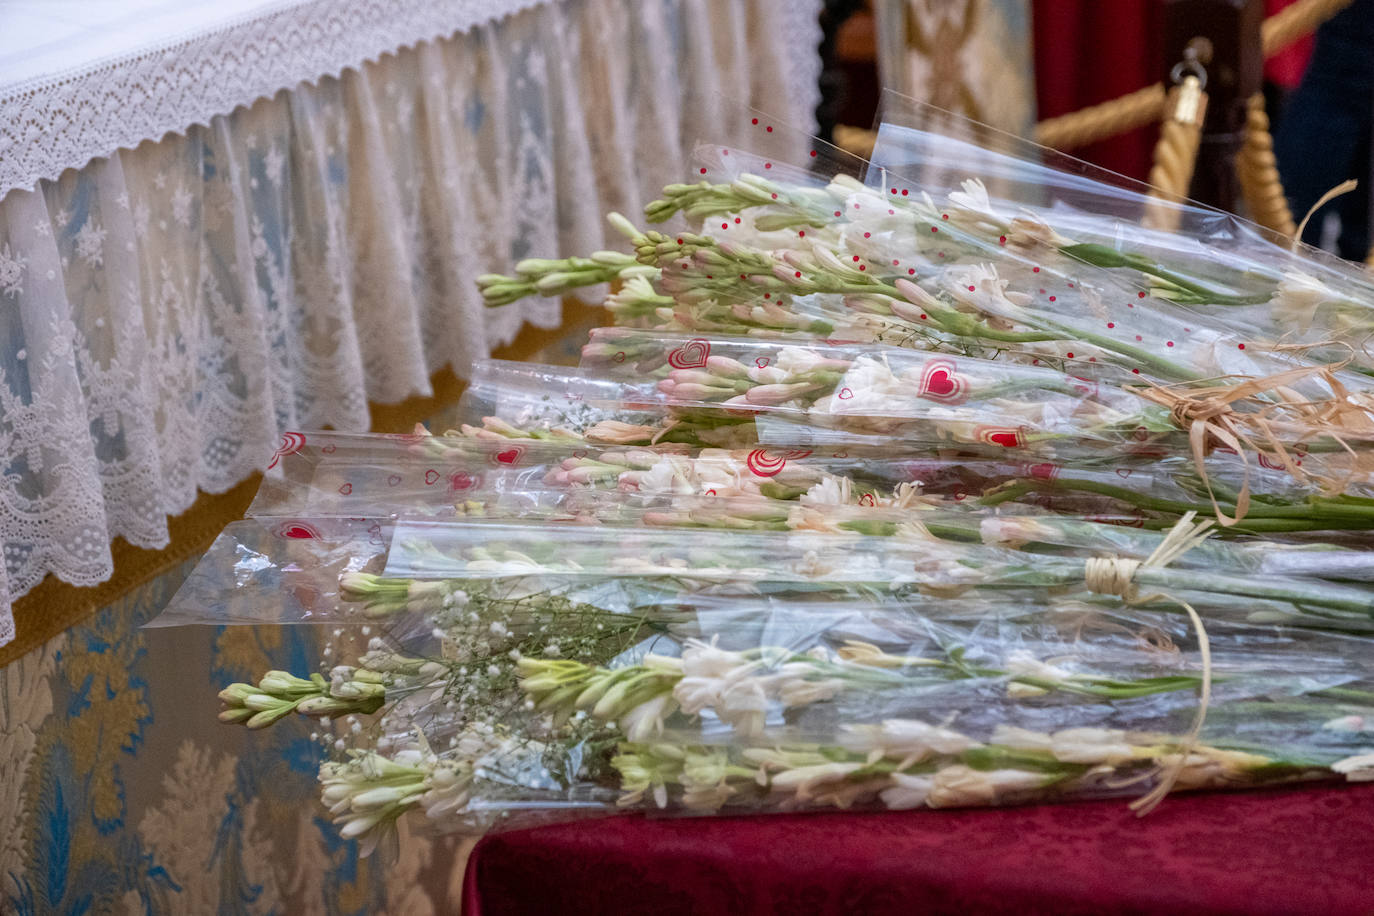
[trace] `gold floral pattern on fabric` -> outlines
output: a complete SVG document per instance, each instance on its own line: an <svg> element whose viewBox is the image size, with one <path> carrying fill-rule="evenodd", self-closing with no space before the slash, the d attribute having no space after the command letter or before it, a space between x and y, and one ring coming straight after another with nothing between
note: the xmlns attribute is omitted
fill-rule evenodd
<svg viewBox="0 0 1374 916"><path fill-rule="evenodd" d="M0 670L0 912L29 915L55 912L305 914L436 914L457 908L465 849L455 840L411 836L373 859L359 860L356 843L343 841L317 801L315 773L321 751L305 726L246 736L201 714L220 688L250 671L290 665L319 655L318 631L311 627L138 629L164 606L193 564L179 567Z"/></svg>

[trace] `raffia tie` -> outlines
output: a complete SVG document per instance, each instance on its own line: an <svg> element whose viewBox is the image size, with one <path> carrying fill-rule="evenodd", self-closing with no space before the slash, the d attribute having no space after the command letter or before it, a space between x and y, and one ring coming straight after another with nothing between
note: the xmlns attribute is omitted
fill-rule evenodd
<svg viewBox="0 0 1374 916"><path fill-rule="evenodd" d="M1155 385L1132 389L1142 397L1168 408L1174 425L1189 432L1190 449L1198 474L1208 493L1219 524L1229 527L1238 523L1248 511L1250 499L1250 468L1246 449L1264 456L1299 480L1310 479L1283 442L1283 436L1329 436L1356 460L1357 455L1341 435L1362 439L1374 433L1368 406L1360 398L1353 398L1333 373L1344 366L1343 362L1287 370L1267 376L1205 388L1183 388ZM1234 450L1241 459L1243 475L1234 517L1227 516L1220 508L1207 474L1205 458L1217 444ZM1303 400L1287 386L1313 376L1329 387L1334 396L1318 401ZM1344 481L1328 480L1322 482L1332 491L1341 492L1349 481L1349 474ZM1234 409L1235 403L1244 401L1254 404L1257 410L1241 413ZM1278 398L1273 401L1258 400L1256 396L1266 392Z"/></svg>
<svg viewBox="0 0 1374 916"><path fill-rule="evenodd" d="M1358 182L1354 179L1347 179L1329 190L1318 199L1308 210L1306 214L1293 232L1290 250L1296 251L1303 235L1306 227L1317 211L1328 202L1338 197L1355 190L1358 186Z"/></svg>
<svg viewBox="0 0 1374 916"><path fill-rule="evenodd" d="M1087 588L1094 593L1113 595L1130 604L1141 604L1161 600L1173 601L1187 613L1197 634L1202 667L1199 703L1192 725L1181 741L1176 760L1162 769L1161 778L1150 792L1131 803L1130 808L1140 817L1155 809L1174 786L1200 736L1210 702L1212 667L1209 639L1201 617L1190 604L1162 591L1141 596L1134 578L1139 570L1145 568L1163 568L1207 539L1214 533L1212 518L1194 523L1195 512L1184 514L1145 561L1119 557L1096 557L1085 560L1084 576Z"/></svg>

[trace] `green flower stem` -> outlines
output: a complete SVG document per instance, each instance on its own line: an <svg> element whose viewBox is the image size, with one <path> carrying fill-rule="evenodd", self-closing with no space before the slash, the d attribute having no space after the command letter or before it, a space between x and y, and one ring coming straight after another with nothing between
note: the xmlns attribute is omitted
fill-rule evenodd
<svg viewBox="0 0 1374 916"><path fill-rule="evenodd" d="M526 259L516 264L516 275L483 274L475 280L487 306L497 307L509 304L532 295L554 296L561 295L574 289L636 276L653 276L630 255L616 252L603 251L594 253L590 258L573 257L560 259Z"/></svg>
<svg viewBox="0 0 1374 916"><path fill-rule="evenodd" d="M1225 575L1214 572L1178 568L1140 567L1133 576L1142 593L1154 589L1183 589L1192 591L1219 592L1290 602L1304 608L1316 606L1330 610L1366 615L1374 614L1374 594L1361 589L1327 583L1322 580L1271 580L1264 577Z"/></svg>
<svg viewBox="0 0 1374 916"><path fill-rule="evenodd" d="M1365 706L1374 705L1374 691L1369 691L1347 688L1335 687L1312 692L1310 695L1355 702Z"/></svg>
<svg viewBox="0 0 1374 916"><path fill-rule="evenodd" d="M798 268L778 261L765 253L752 251L731 257L720 252L714 240L704 236L679 236L681 242L657 232L641 233L629 226L638 255L642 263L668 268L680 262L693 263L700 252L710 252L722 273L729 276L744 275L756 288L780 291L786 288L798 293L820 292L864 296L880 296L899 301L906 301L895 286L876 277L860 279L858 272L846 270L842 275L821 265ZM1093 332L1069 328L1058 323L1024 314L1018 320L1038 329L1031 331L1012 331L993 328L963 312L928 303L919 306L936 328L958 337L986 340L1002 343L1026 343L1056 340L1081 340L1149 367L1162 376L1176 380L1195 380L1199 374L1145 350ZM783 283L774 276L775 268L802 274L795 282ZM974 244L981 244L977 237L948 225L945 230ZM738 286L732 283L724 288L739 297Z"/></svg>
<svg viewBox="0 0 1374 916"><path fill-rule="evenodd" d="M1070 327L1042 316L1022 313L1016 320L1038 329L1038 336L1026 336L1026 340L1077 340L1117 354L1143 366L1148 367L1162 377L1178 381L1193 381L1199 378L1199 372L1162 357L1148 350L1093 331Z"/></svg>
<svg viewBox="0 0 1374 916"><path fill-rule="evenodd" d="M921 307L936 327L958 337L997 341L1001 343L1027 343L1049 341L1063 339L1063 334L1044 331L1012 331L993 328L965 313L949 308L926 304ZM854 283L843 284L822 291L856 295L881 295L895 300L906 301L897 288L876 277L871 282L862 284Z"/></svg>
<svg viewBox="0 0 1374 916"><path fill-rule="evenodd" d="M1079 340L1118 354L1150 367L1164 377L1180 380L1195 380L1199 377L1197 372L1138 347L1094 332L1073 328L1042 318L1023 315L1017 318L1021 322L1038 328L1040 332L1052 332L1044 336L1029 336L1036 332L1017 332L1029 335L1019 339L1025 341L1055 339ZM961 242L975 247L985 252L996 253L996 249L980 237L956 225L947 223L940 227L957 244ZM1012 341L1018 338L992 336L979 329L979 335L988 339ZM894 205L910 208L910 204L894 201ZM969 316L956 312L960 319L971 321ZM894 288L893 298L900 298Z"/></svg>
<svg viewBox="0 0 1374 916"><path fill-rule="evenodd" d="M1332 499L1316 498L1300 505L1273 505L1253 500L1241 525L1260 525L1253 530L1265 530L1263 524L1281 521L1291 522L1291 526L1276 525L1269 530L1322 530L1331 527L1341 530L1361 530L1374 527L1374 506L1346 503ZM980 498L980 504L989 507L1019 498L1033 491L1060 491L1065 490L1094 493L1120 500L1142 509L1177 515L1192 511L1206 515L1213 511L1209 502L1188 502L1152 496L1122 487L1094 481L1059 478L1053 481L1021 480L996 487ZM1234 512L1235 507L1223 504L1223 508Z"/></svg>
<svg viewBox="0 0 1374 916"><path fill-rule="evenodd" d="M1049 320L1036 318L1033 323L1058 332L1060 336L1078 340L1118 354L1150 368L1163 377L1179 381L1193 381L1198 379L1199 375L1195 370L1185 368L1174 362L1163 358L1147 350L1094 332L1076 328L1070 328Z"/></svg>
<svg viewBox="0 0 1374 916"><path fill-rule="evenodd" d="M1183 690L1189 691L1198 689L1203 681L1200 677L1182 676L1147 678L1132 681L1076 675L1061 682L1017 674L1011 680L1049 691L1058 690L1106 700L1122 700ZM1212 683L1220 683L1227 678L1215 676Z"/></svg>
<svg viewBox="0 0 1374 916"><path fill-rule="evenodd" d="M1178 380L1197 380L1198 373L1144 349L1091 331L1068 327L1045 318L1024 313L1018 316L1017 320L1036 329L1029 331L1014 331L992 328L972 316L954 309L938 307L928 303L921 307L934 325L945 332L961 338L987 340L1002 343L1028 343L1061 340L1078 340L1117 354L1152 369L1163 377ZM867 282L843 284L830 291L855 295L882 295L892 299L906 301L896 287L875 276ZM803 280L808 278L803 270Z"/></svg>
<svg viewBox="0 0 1374 916"><path fill-rule="evenodd" d="M944 540L963 543L982 544L983 540L979 525L976 521L969 525L962 525L946 519L938 521L929 521L917 515L917 520L921 522L922 526L933 535Z"/></svg>
<svg viewBox="0 0 1374 916"><path fill-rule="evenodd" d="M1269 302L1273 293L1260 295L1240 296L1223 293L1202 284L1193 278L1173 271L1143 255L1125 252L1096 243L1079 243L1059 247L1059 251L1068 257L1099 268L1116 269L1131 269L1157 278L1169 286L1187 292L1191 296L1174 299L1192 304L1242 305L1263 304Z"/></svg>

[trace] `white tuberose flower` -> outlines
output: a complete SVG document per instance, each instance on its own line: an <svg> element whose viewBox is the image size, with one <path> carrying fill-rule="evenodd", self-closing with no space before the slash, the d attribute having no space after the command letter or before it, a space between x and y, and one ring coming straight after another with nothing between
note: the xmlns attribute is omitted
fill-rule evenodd
<svg viewBox="0 0 1374 916"><path fill-rule="evenodd" d="M1067 670L1047 663L1036 658L1030 653L1023 649L1018 649L1009 654L1005 663L1005 668L1009 674L1014 676L1019 675L1055 682L1060 682L1069 679L1072 673Z"/></svg>
<svg viewBox="0 0 1374 916"><path fill-rule="evenodd" d="M999 214L993 208L985 185L979 179L967 179L961 182L961 191L953 191L947 196L952 207L968 215L986 220L997 226L1004 224L1007 220Z"/></svg>
<svg viewBox="0 0 1374 916"><path fill-rule="evenodd" d="M1000 745L1020 750L1045 751L1049 750L1052 744L1052 739L1049 734L1033 731L1019 727L1000 724L995 727L989 741L995 745Z"/></svg>
<svg viewBox="0 0 1374 916"><path fill-rule="evenodd" d="M718 695L715 710L720 719L733 727L744 736L756 735L764 729L769 701L761 681L755 678L745 678L725 685Z"/></svg>
<svg viewBox="0 0 1374 916"><path fill-rule="evenodd" d="M877 725L860 725L847 727L840 742L848 749L903 760L901 768L935 755L952 755L980 745L967 736L949 729L912 719L888 719Z"/></svg>
<svg viewBox="0 0 1374 916"><path fill-rule="evenodd" d="M1060 730L1052 735L1051 752L1056 759L1064 762L1086 764L1116 764L1134 759L1136 755L1134 748L1125 741L1125 733L1120 730L1082 727Z"/></svg>
<svg viewBox="0 0 1374 916"><path fill-rule="evenodd" d="M1321 728L1332 731L1356 733L1366 731L1374 731L1374 721L1366 717L1357 715L1347 715L1324 722Z"/></svg>
<svg viewBox="0 0 1374 916"><path fill-rule="evenodd" d="M740 665L750 664L740 653L718 648L714 641L708 643L690 638L682 654L682 669L685 677L723 678L733 674Z"/></svg>
<svg viewBox="0 0 1374 916"><path fill-rule="evenodd" d="M740 653L720 649L713 644L690 639L682 654L682 678L674 687L673 698L687 714L695 714L711 707L718 717L746 736L756 734L763 729L770 704L776 701L785 709L832 698L844 686L838 679L818 677L815 667L804 661L791 661L776 666L763 659L751 659Z"/></svg>
<svg viewBox="0 0 1374 916"><path fill-rule="evenodd" d="M806 800L813 794L816 788L832 781L840 780L864 766L860 763L828 762L809 766L803 766L786 770L773 776L770 785L775 789L793 790L800 800Z"/></svg>
<svg viewBox="0 0 1374 916"><path fill-rule="evenodd" d="M1047 781L1043 773L1007 769L980 771L962 764L955 764L941 769L935 774L927 802L930 807L943 807L992 804L1008 794L1040 788Z"/></svg>
<svg viewBox="0 0 1374 916"><path fill-rule="evenodd" d="M803 375L815 369L820 364L828 362L827 358L815 349L803 347L782 347L778 351L773 368L779 370L779 381L785 381L792 376ZM760 370L752 370L751 377L757 376Z"/></svg>
<svg viewBox="0 0 1374 916"><path fill-rule="evenodd" d="M1336 772L1345 775L1348 781L1355 782L1361 782L1374 781L1374 753L1367 753L1346 758L1333 764L1331 769Z"/></svg>
<svg viewBox="0 0 1374 916"><path fill-rule="evenodd" d="M650 494L671 494L684 495L694 493L693 489L686 477L685 469L682 465L682 460L672 455L659 461L646 471L640 472L637 476L639 492Z"/></svg>
<svg viewBox="0 0 1374 916"><path fill-rule="evenodd" d="M852 493L852 483L850 479L827 475L800 497L800 502L807 506L846 506L851 503Z"/></svg>
<svg viewBox="0 0 1374 916"><path fill-rule="evenodd" d="M1333 291L1316 279L1299 271L1286 271L1273 296L1271 303L1275 317L1280 323L1296 325L1300 330L1306 330L1313 323L1316 311L1323 303L1337 298Z"/></svg>
<svg viewBox="0 0 1374 916"><path fill-rule="evenodd" d="M880 793L880 797L885 806L892 810L907 810L925 805L933 785L933 777L925 775L894 773L890 777L893 785Z"/></svg>
<svg viewBox="0 0 1374 916"><path fill-rule="evenodd" d="M941 277L940 286L962 304L982 313L1002 318L1015 320L1023 316L1023 307L1029 303L1030 297L1024 292L1007 292L1008 281L1002 278L993 264L954 265Z"/></svg>
<svg viewBox="0 0 1374 916"><path fill-rule="evenodd" d="M1136 759L1138 750L1126 741L1125 732L1120 730L1085 727L1066 729L1050 734L1032 731L1014 726L998 725L991 734L990 743L1019 750L1036 751L1047 751L1062 762L1086 764L1116 764Z"/></svg>
<svg viewBox="0 0 1374 916"><path fill-rule="evenodd" d="M627 739L632 742L643 742L662 733L664 718L673 712L674 698L671 693L664 693L638 704L622 716L618 722Z"/></svg>
<svg viewBox="0 0 1374 916"><path fill-rule="evenodd" d="M865 356L855 360L834 393L818 400L811 408L813 414L844 414L882 416L903 416L909 413L911 400L910 384L895 375L884 359L880 360Z"/></svg>

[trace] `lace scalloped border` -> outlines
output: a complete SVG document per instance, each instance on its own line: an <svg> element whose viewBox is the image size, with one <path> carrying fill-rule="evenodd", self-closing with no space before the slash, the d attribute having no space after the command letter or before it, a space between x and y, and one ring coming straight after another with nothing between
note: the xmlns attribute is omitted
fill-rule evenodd
<svg viewBox="0 0 1374 916"><path fill-rule="evenodd" d="M32 190L41 180L54 180L66 169L83 167L92 160L189 128L299 85L330 77L418 43L445 38L556 0L290 0L205 32L165 42L138 52L0 89L0 199L14 189Z"/></svg>

